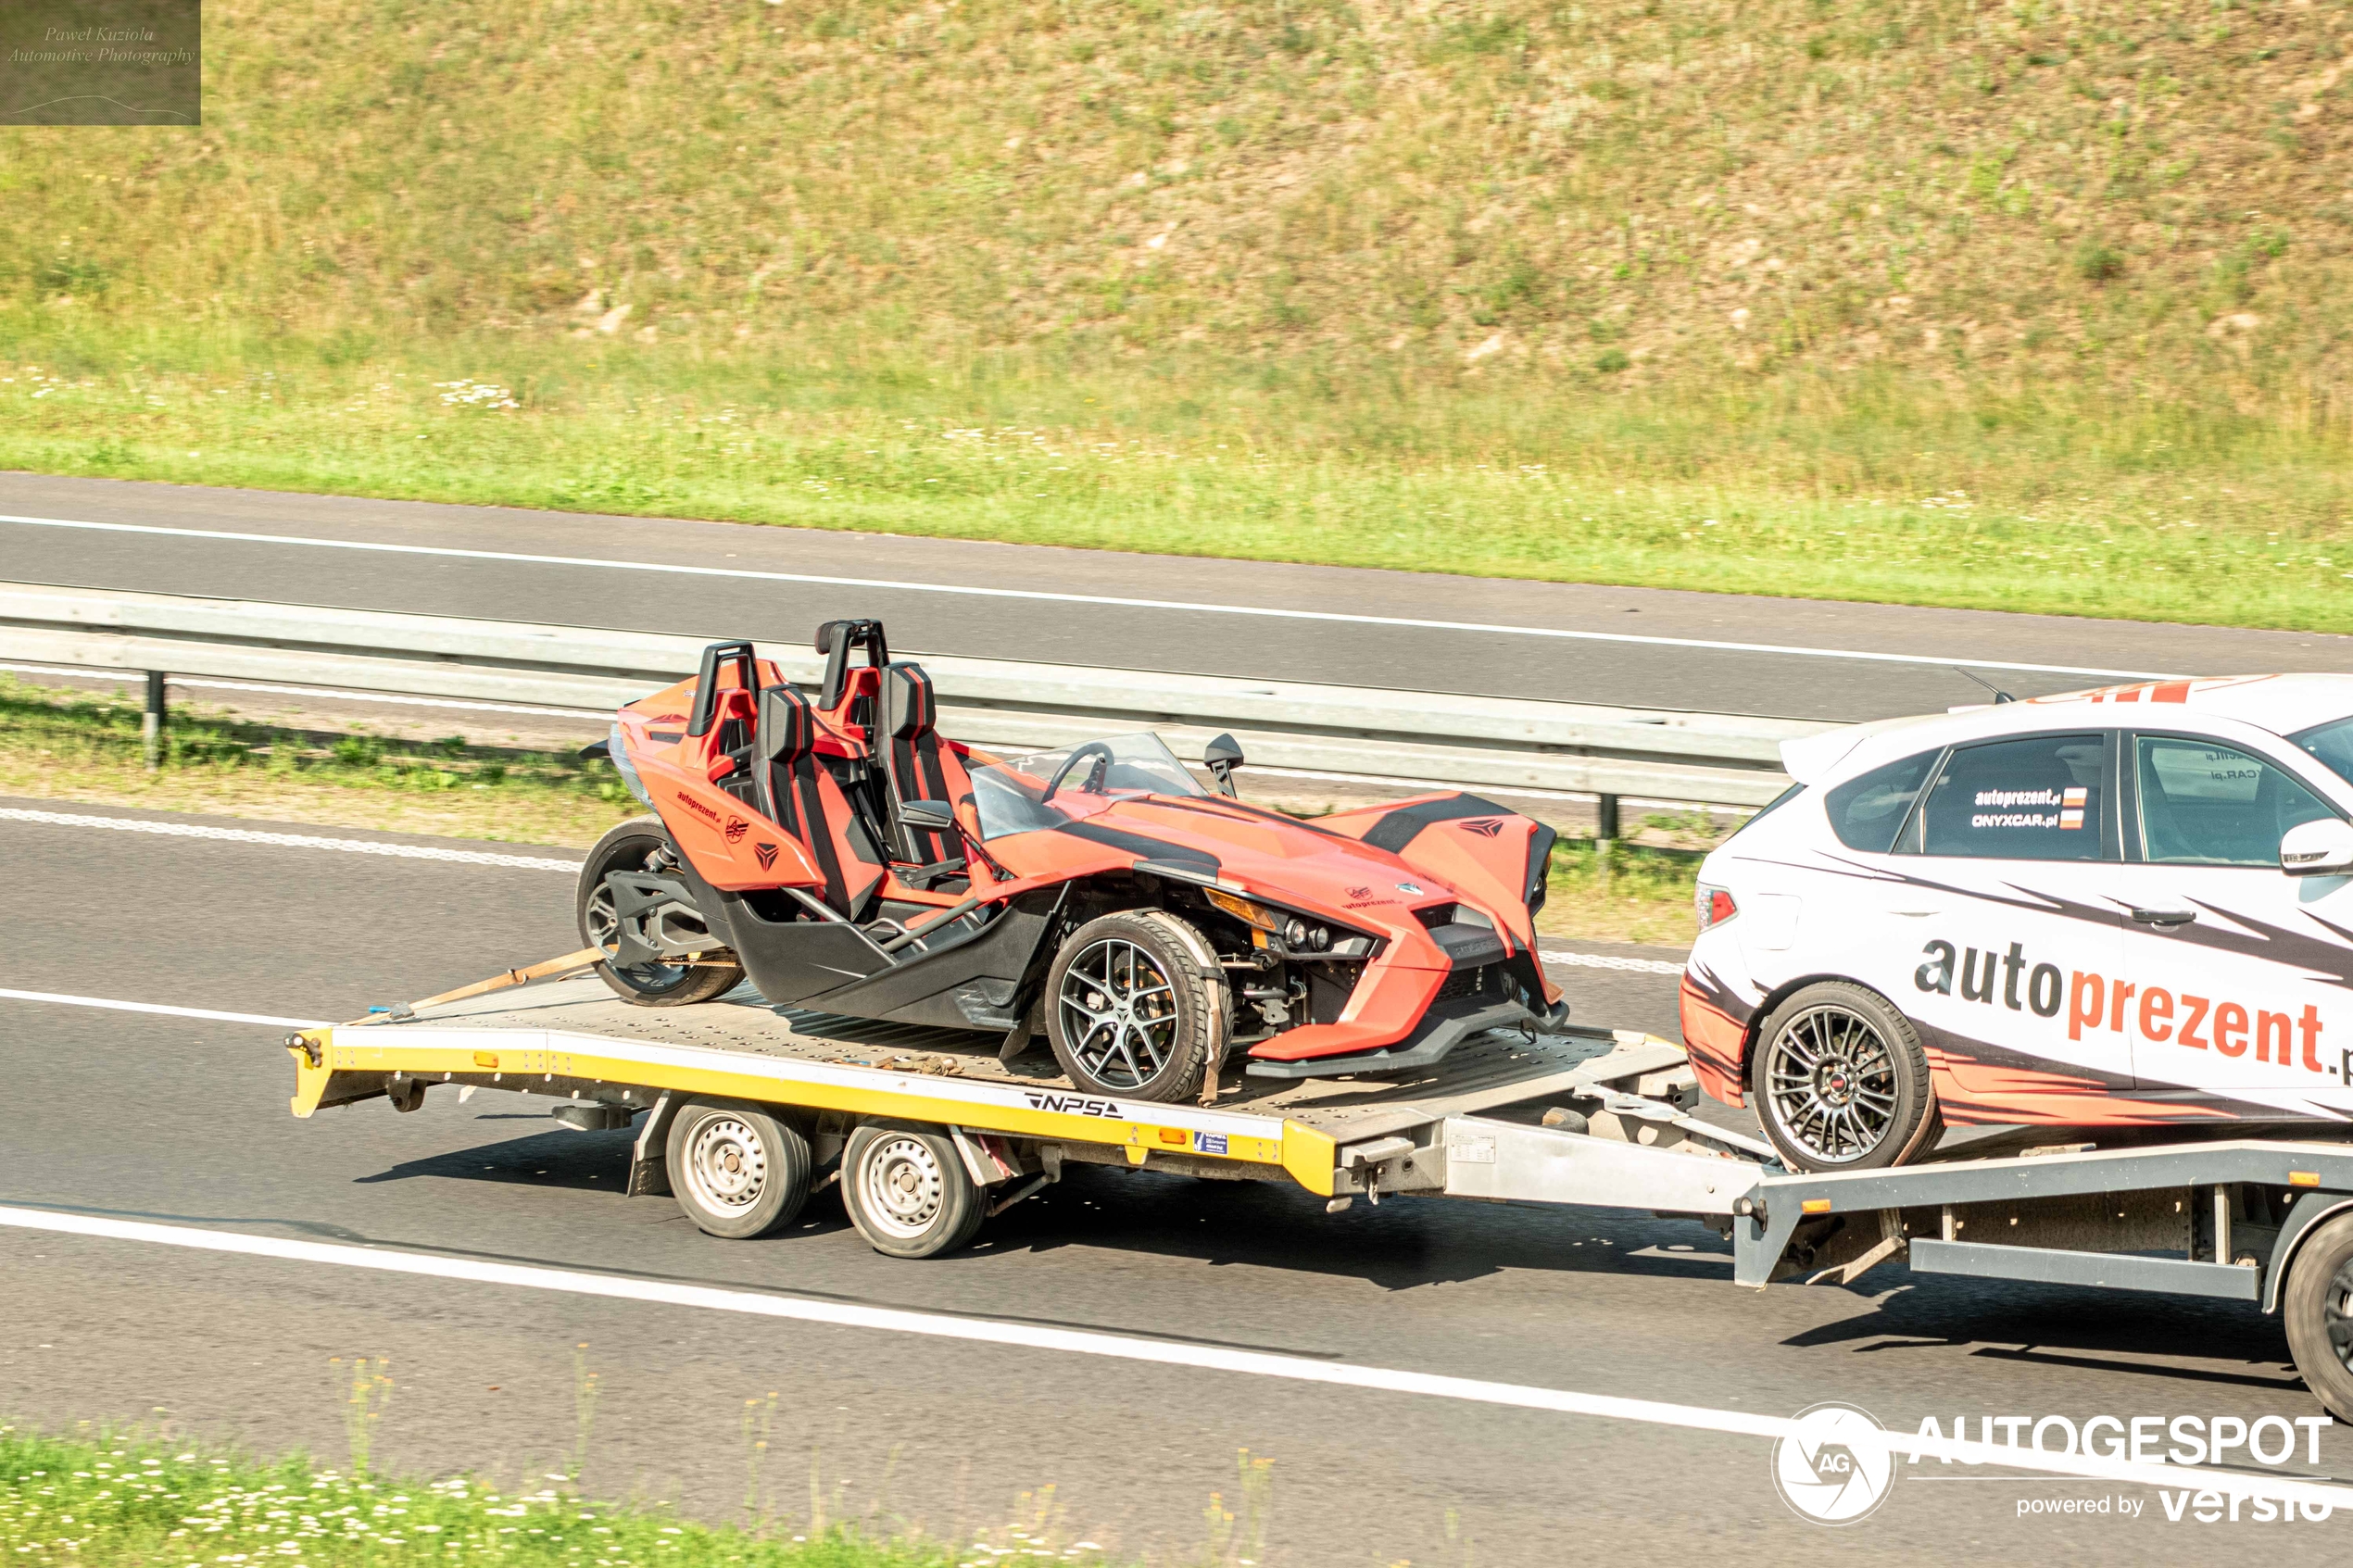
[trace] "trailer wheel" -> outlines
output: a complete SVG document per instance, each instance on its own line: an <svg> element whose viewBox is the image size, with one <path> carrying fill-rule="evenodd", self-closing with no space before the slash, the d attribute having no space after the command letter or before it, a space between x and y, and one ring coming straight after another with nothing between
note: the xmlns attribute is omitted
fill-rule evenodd
<svg viewBox="0 0 2353 1568"><path fill-rule="evenodd" d="M1181 1102L1194 1097L1227 1030L1227 989L1210 944L1192 925L1164 909L1135 909L1106 915L1083 925L1063 943L1048 974L1044 997L1050 1042L1060 1065L1075 1085L1088 1092L1157 1102Z"/></svg>
<svg viewBox="0 0 2353 1568"><path fill-rule="evenodd" d="M2339 1420L2353 1421L2353 1211L2322 1223L2297 1250L2282 1295L2282 1311L2294 1361L2313 1395Z"/></svg>
<svg viewBox="0 0 2353 1568"><path fill-rule="evenodd" d="M647 815L627 821L606 833L584 861L576 889L576 916L583 945L612 950L620 924L604 878L612 872L673 871L682 859L658 816ZM740 982L744 972L736 963L689 964L651 963L622 969L609 962L597 964L596 972L623 999L640 1006L683 1006L721 997Z"/></svg>
<svg viewBox="0 0 2353 1568"><path fill-rule="evenodd" d="M1806 985L1774 1009L1759 1034L1750 1073L1758 1116L1771 1142L1793 1170L1821 1171L1884 1168L1904 1164L1932 1145L1943 1127L1925 1053L1909 1022L1881 997L1859 985L1836 980Z"/></svg>
<svg viewBox="0 0 2353 1568"><path fill-rule="evenodd" d="M987 1212L983 1190L971 1179L953 1140L945 1134L908 1123L869 1121L852 1131L841 1164L844 1206L856 1228L878 1252L911 1260L938 1256L965 1245L977 1231Z"/></svg>
<svg viewBox="0 0 2353 1568"><path fill-rule="evenodd" d="M666 1143L667 1169L673 1191L686 1215L707 1235L731 1239L755 1238L796 1218L810 1191L811 1150L799 1131L762 1110L733 1102L699 1101L683 1107L673 1122Z"/></svg>

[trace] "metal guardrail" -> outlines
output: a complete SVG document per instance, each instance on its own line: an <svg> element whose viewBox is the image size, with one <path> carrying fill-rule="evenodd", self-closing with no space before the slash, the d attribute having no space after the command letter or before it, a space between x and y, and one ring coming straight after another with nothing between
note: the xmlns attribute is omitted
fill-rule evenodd
<svg viewBox="0 0 2353 1568"><path fill-rule="evenodd" d="M946 733L988 748L1057 746L1124 728L1159 729L1182 753L1224 730L1235 734L1253 765L1408 785L1431 784L1600 797L1607 838L1617 797L1732 806L1761 806L1787 786L1779 745L1841 726L1805 721L914 654L936 680ZM608 711L694 672L711 638L18 583L0 583L0 660L149 673L151 721L161 719L161 673L362 691ZM823 663L806 646L761 646L791 680L815 684Z"/></svg>

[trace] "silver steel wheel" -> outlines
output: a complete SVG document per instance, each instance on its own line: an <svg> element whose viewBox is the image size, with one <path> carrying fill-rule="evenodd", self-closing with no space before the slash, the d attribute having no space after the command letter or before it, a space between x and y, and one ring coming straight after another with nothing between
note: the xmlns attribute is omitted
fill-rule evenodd
<svg viewBox="0 0 2353 1568"><path fill-rule="evenodd" d="M1785 1135L1826 1165L1851 1163L1869 1156L1888 1138L1896 1120L1897 1099L1896 1059L1888 1042L1870 1021L1842 1006L1821 1005L1807 1009L1784 1023L1767 1047L1766 1094L1769 1112Z"/></svg>
<svg viewBox="0 0 2353 1568"><path fill-rule="evenodd" d="M922 1139L911 1134L885 1134L866 1153L857 1177L865 1215L875 1225L895 1238L912 1242L921 1237L938 1217L946 1199L947 1175L936 1152Z"/></svg>
<svg viewBox="0 0 2353 1568"><path fill-rule="evenodd" d="M1114 937L1096 941L1081 951L1064 972L1058 999L1063 1034L1079 1062L1096 1082L1116 1088L1139 1089L1164 1071L1175 1048L1178 1020L1175 989L1150 953L1135 942Z"/></svg>
<svg viewBox="0 0 2353 1568"><path fill-rule="evenodd" d="M761 1198L769 1180L768 1161L760 1137L748 1123L733 1115L711 1116L695 1128L686 1151L683 1174L694 1196L714 1211L722 1214L748 1210Z"/></svg>

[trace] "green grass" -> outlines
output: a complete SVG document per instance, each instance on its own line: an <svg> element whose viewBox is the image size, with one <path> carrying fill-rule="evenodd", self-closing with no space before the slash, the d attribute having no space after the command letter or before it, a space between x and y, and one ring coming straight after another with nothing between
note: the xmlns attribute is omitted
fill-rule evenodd
<svg viewBox="0 0 2353 1568"><path fill-rule="evenodd" d="M1560 579L2352 630L2353 209L2340 177L2353 119L2337 9L2183 0L1989 7L1950 0L1606 0L1378 10L1322 0L1179 8L1152 0L975 0L940 10L861 0L618 0L605 6L223 0L209 8L207 124L199 130L0 128L0 464L65 472Z"/></svg>
<svg viewBox="0 0 2353 1568"><path fill-rule="evenodd" d="M584 1500L567 1483L512 1492L468 1476L418 1482L367 1470L318 1468L299 1456L271 1461L135 1438L67 1438L0 1424L0 1550L12 1564L94 1568L206 1568L269 1562L294 1568L384 1568L387 1565L504 1568L945 1568L998 1562L1099 1562L1099 1553L1021 1537L996 1552L909 1537L875 1537L840 1525L802 1534L700 1524L658 1509L618 1507Z"/></svg>

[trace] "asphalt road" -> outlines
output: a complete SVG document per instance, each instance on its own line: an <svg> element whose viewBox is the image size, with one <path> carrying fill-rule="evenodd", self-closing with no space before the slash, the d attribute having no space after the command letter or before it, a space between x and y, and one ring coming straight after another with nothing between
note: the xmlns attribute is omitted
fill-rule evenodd
<svg viewBox="0 0 2353 1568"><path fill-rule="evenodd" d="M1965 662L2020 696L2103 684L2098 671L2208 674L2353 668L2353 638L1151 556L734 525L0 474L0 576L11 580L796 642L833 616L880 615L899 647L924 652L1797 718L1859 720L1940 709L1983 695L1950 664ZM156 534L40 526L27 518L184 531ZM737 576L624 570L597 562L699 568ZM297 539L403 546L401 551L319 547ZM266 534L259 541L200 537L185 530ZM422 550L558 558L521 561ZM783 582L761 572L860 581Z"/></svg>
<svg viewBox="0 0 2353 1568"><path fill-rule="evenodd" d="M387 1357L396 1386L374 1438L378 1461L421 1471L478 1466L510 1482L557 1470L578 1440L575 1354L599 1379L584 1479L593 1493L669 1499L707 1516L736 1516L752 1482L745 1415L776 1399L761 1486L778 1512L806 1518L812 1475L834 1511L949 1533L1006 1523L1048 1485L1063 1535L1169 1561L1199 1549L1211 1492L1234 1501L1237 1450L1273 1460L1266 1564L1519 1563L1709 1557L1819 1562L2201 1562L2254 1547L2276 1562L2342 1561L2345 1524L2171 1524L2145 1489L1920 1466L1866 1524L1837 1531L1798 1521L1776 1497L1758 1439L1187 1370L0 1228L0 1414L48 1423L123 1419L339 1459L346 1445L338 1357ZM2311 1414L2276 1324L2243 1306L1874 1273L1856 1287L1735 1289L1726 1249L1704 1228L1623 1213L1403 1201L1333 1215L1287 1189L1086 1169L993 1223L970 1253L920 1264L875 1255L822 1198L792 1233L750 1244L704 1238L664 1199L617 1197L626 1135L578 1135L497 1094L397 1116L379 1102L296 1123L279 1030L0 998L0 1201L302 1238L370 1243L1164 1337L1775 1415L1838 1398L1908 1431L1924 1416ZM0 858L29 907L0 960L0 987L300 1018L336 1019L572 946L563 873L0 821ZM1668 977L1567 971L1584 1014L1657 1027L1672 1009ZM2132 1494L2144 1515L2021 1520L2022 1499ZM2329 1432L2321 1470L2353 1476L2353 1436Z"/></svg>

